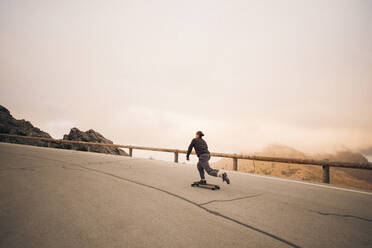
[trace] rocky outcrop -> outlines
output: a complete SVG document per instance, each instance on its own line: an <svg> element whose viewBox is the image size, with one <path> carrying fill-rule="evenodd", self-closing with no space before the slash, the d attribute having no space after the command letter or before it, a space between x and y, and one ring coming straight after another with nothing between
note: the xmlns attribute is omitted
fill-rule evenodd
<svg viewBox="0 0 372 248"><path fill-rule="evenodd" d="M9 110L4 107L0 105L0 133L10 134L14 135L25 136L29 136L47 138L52 138L49 134L32 125L30 122L23 119L21 120L17 120L10 114ZM81 131L76 128L72 128L69 134L64 135L63 139L98 143L113 144L111 140L106 139L103 135L91 129L85 132ZM23 144L35 146L40 146L47 147L49 142L43 141L26 139L10 137L4 137L0 136L0 142L6 142L10 143ZM98 146L91 146L89 151L94 152L111 154L120 155L128 155L126 152L120 149L112 147ZM51 147L57 148L68 149L72 149L72 146L69 144L55 143L51 143ZM88 151L88 145L79 145L75 144L73 148L76 150L84 151Z"/></svg>
<svg viewBox="0 0 372 248"><path fill-rule="evenodd" d="M53 138L49 134L32 125L30 122L23 119L21 120L17 120L10 114L9 110L4 107L0 105L0 133L12 134L13 135L28 136L48 138ZM48 142L42 141L17 138L0 137L0 141L5 142L30 145L37 146L42 146L46 147Z"/></svg>
<svg viewBox="0 0 372 248"><path fill-rule="evenodd" d="M85 132L81 131L77 128L72 128L69 134L64 135L63 140L69 140L89 142L109 144L113 144L114 143L110 140L106 139L104 136L97 132L91 129ZM90 151L93 152L103 153L128 156L126 155L128 155L125 151L118 148L105 146L90 146ZM88 145L86 145L74 144L74 149L77 150L84 151L88 151ZM73 147L69 144L63 144L58 146L61 148L68 149L70 149Z"/></svg>

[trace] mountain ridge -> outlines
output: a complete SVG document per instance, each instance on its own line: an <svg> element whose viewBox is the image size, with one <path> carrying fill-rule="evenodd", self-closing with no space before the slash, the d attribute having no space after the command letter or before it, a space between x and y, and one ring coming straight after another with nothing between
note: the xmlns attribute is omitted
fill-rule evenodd
<svg viewBox="0 0 372 248"><path fill-rule="evenodd" d="M340 150L333 153L319 153L313 154L302 152L292 147L284 145L276 144L269 144L262 149L262 151L253 153L254 155L259 156L279 157L286 158L308 159L319 160L327 160L332 161L349 162L362 163L366 163L369 161L363 154L349 150Z"/></svg>

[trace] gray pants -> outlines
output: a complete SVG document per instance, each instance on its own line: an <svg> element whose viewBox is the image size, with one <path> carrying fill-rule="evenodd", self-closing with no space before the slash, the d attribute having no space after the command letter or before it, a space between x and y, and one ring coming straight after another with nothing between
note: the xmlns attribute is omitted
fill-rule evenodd
<svg viewBox="0 0 372 248"><path fill-rule="evenodd" d="M199 156L199 162L197 163L197 167L200 174L201 179L205 179L204 173L204 169L209 175L216 177L217 177L218 171L219 170L213 169L209 166L210 154L208 153L204 153Z"/></svg>

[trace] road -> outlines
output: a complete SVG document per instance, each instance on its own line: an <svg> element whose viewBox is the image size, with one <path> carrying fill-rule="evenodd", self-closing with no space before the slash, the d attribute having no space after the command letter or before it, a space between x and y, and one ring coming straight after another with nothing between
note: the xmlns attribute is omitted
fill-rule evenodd
<svg viewBox="0 0 372 248"><path fill-rule="evenodd" d="M198 179L198 173L195 166L154 160L85 152L0 143L0 248L33 247L38 248L49 247L196 247L354 247L372 247L372 193L368 191L317 184L235 172L228 172L232 182L230 185L223 184L220 179L208 177L209 182L219 184L222 188L217 191L190 187L190 183Z"/></svg>

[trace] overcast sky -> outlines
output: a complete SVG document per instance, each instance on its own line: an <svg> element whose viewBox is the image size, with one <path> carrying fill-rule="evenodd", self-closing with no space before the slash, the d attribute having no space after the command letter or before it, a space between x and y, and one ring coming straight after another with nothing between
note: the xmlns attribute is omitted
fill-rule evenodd
<svg viewBox="0 0 372 248"><path fill-rule="evenodd" d="M225 152L258 151L265 145L273 143L288 145L307 152L320 152L341 149L365 150L372 154L372 1L344 0L281 1L277 0L207 1L169 1L51 0L0 0L0 104L8 108L16 118L24 118L59 139L73 126L85 131L91 127L116 143L168 147L185 148L198 129L204 131L211 150Z"/></svg>

